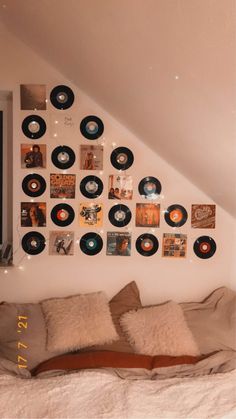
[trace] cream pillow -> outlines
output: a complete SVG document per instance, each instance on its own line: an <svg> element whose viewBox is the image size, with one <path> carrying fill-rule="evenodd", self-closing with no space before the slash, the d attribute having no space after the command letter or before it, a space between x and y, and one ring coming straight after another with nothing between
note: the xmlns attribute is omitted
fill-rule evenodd
<svg viewBox="0 0 236 419"><path fill-rule="evenodd" d="M126 333L131 344L133 345L136 352L148 355L163 355L176 356L187 355L196 356L201 355L191 332L186 323L181 307L176 303L172 301L161 305L149 307L126 313L120 317L120 323Z"/></svg>
<svg viewBox="0 0 236 419"><path fill-rule="evenodd" d="M42 301L41 304L47 327L47 347L48 351L55 351L66 352L97 344L103 344L111 342L118 338L112 319L107 298L103 292L99 292L81 295L64 298L51 299Z"/></svg>

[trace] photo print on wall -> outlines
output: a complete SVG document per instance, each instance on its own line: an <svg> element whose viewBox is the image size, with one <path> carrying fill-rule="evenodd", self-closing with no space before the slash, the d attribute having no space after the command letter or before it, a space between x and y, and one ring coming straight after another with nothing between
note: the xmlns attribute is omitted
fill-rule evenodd
<svg viewBox="0 0 236 419"><path fill-rule="evenodd" d="M80 169L83 170L102 170L103 168L103 146L97 145L98 146L88 145L80 145Z"/></svg>
<svg viewBox="0 0 236 419"><path fill-rule="evenodd" d="M72 174L50 174L50 197L53 198L59 198L61 199L66 198L71 199L75 198L75 193L76 175Z"/></svg>
<svg viewBox="0 0 236 419"><path fill-rule="evenodd" d="M56 138L58 140L70 140L76 133L76 123L72 114L66 114L60 112L56 114L55 113L51 113L49 117L49 125L50 135L52 138Z"/></svg>
<svg viewBox="0 0 236 419"><path fill-rule="evenodd" d="M108 197L109 199L113 199L122 200L122 199L127 200L131 200L133 195L133 181L131 176L123 175L111 175L109 176L109 180L108 191L109 189Z"/></svg>
<svg viewBox="0 0 236 419"><path fill-rule="evenodd" d="M44 144L21 144L21 168L46 168L46 145Z"/></svg>
<svg viewBox="0 0 236 419"><path fill-rule="evenodd" d="M72 231L51 231L49 234L49 255L64 256L73 255L74 253L74 232Z"/></svg>
<svg viewBox="0 0 236 419"><path fill-rule="evenodd" d="M183 234L182 234L163 233L163 237L162 256L165 257L182 258L186 257L187 247L187 235Z"/></svg>
<svg viewBox="0 0 236 419"><path fill-rule="evenodd" d="M193 204L192 206L191 219L191 224L192 228L215 228L216 207L215 205L209 204Z"/></svg>
<svg viewBox="0 0 236 419"><path fill-rule="evenodd" d="M46 110L46 85L38 84L23 84L19 86L21 87L20 88L21 110Z"/></svg>
<svg viewBox="0 0 236 419"><path fill-rule="evenodd" d="M110 256L130 256L131 254L131 233L125 232L107 232L107 250L106 254Z"/></svg>

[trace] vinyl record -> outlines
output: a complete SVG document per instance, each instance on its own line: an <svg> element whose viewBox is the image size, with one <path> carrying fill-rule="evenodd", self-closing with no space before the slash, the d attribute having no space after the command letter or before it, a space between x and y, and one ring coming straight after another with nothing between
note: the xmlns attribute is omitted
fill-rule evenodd
<svg viewBox="0 0 236 419"><path fill-rule="evenodd" d="M35 255L40 253L44 250L45 246L45 237L41 234L40 233L35 231L31 231L23 236L22 241L22 247L25 252L31 255Z"/></svg>
<svg viewBox="0 0 236 419"><path fill-rule="evenodd" d="M216 244L213 238L212 238L208 236L200 236L194 243L194 244L193 248L195 253L199 258L203 259L207 259L212 257L216 251Z"/></svg>
<svg viewBox="0 0 236 419"><path fill-rule="evenodd" d="M83 136L88 139L91 140L95 140L99 138L103 133L104 129L104 126L102 120L96 116L92 115L85 117L81 122L80 126L80 130Z"/></svg>
<svg viewBox="0 0 236 419"><path fill-rule="evenodd" d="M71 107L74 101L74 94L72 90L67 86L63 85L57 85L51 92L50 96L50 100L53 106L58 109L63 110L67 109Z"/></svg>
<svg viewBox="0 0 236 419"><path fill-rule="evenodd" d="M101 237L101 236L94 232L90 232L81 237L80 243L80 247L83 253L87 254L88 255L95 255L99 253L102 250L103 246L103 241Z"/></svg>
<svg viewBox="0 0 236 419"><path fill-rule="evenodd" d="M75 153L70 147L62 145L64 146L59 146L57 147L52 151L51 158L52 161L55 166L60 169L67 169L71 167L74 164L75 160Z"/></svg>
<svg viewBox="0 0 236 419"><path fill-rule="evenodd" d="M141 195L148 199L156 199L157 197L160 193L162 188L161 185L160 181L154 177L144 177L140 182L138 187L140 195Z"/></svg>
<svg viewBox="0 0 236 419"><path fill-rule="evenodd" d="M43 194L46 188L46 183L45 179L41 176L37 174L30 174L26 176L25 177L22 182L22 188L25 194L31 197L37 197Z"/></svg>
<svg viewBox="0 0 236 419"><path fill-rule="evenodd" d="M123 227L127 225L130 221L132 217L132 214L129 208L125 205L121 204L116 204L118 205L114 205L110 210L108 216L111 223L112 224L117 227Z"/></svg>
<svg viewBox="0 0 236 419"><path fill-rule="evenodd" d="M61 227L67 226L71 224L73 222L75 215L73 208L69 205L64 203L54 206L53 209L51 211L51 218L53 222L57 225Z"/></svg>
<svg viewBox="0 0 236 419"><path fill-rule="evenodd" d="M29 115L23 120L22 125L22 130L25 136L31 139L38 139L44 135L46 131L46 124L43 118L37 115Z"/></svg>
<svg viewBox="0 0 236 419"><path fill-rule="evenodd" d="M110 159L113 166L117 169L122 170L126 170L133 165L134 158L133 154L131 150L125 147L119 147L115 149L114 149L112 153L111 154Z"/></svg>
<svg viewBox="0 0 236 419"><path fill-rule="evenodd" d="M165 212L164 217L167 224L173 227L180 227L184 225L186 223L188 216L186 209L183 206L176 204L169 206Z"/></svg>
<svg viewBox="0 0 236 419"><path fill-rule="evenodd" d="M136 241L136 248L139 253L144 256L151 256L156 253L159 247L159 243L157 239L154 235L146 233L139 236Z"/></svg>
<svg viewBox="0 0 236 419"><path fill-rule="evenodd" d="M83 195L88 198L93 199L97 198L98 197L102 194L103 188L103 184L100 178L91 175L84 178L83 178L80 184L80 190Z"/></svg>

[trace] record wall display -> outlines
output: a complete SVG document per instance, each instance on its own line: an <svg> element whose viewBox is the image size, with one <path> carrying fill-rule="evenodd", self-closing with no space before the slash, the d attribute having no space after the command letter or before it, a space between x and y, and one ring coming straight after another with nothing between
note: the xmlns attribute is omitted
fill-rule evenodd
<svg viewBox="0 0 236 419"><path fill-rule="evenodd" d="M103 241L101 237L101 236L94 232L90 232L82 236L80 242L80 247L83 253L84 253L91 256L98 254L101 251L103 247Z"/></svg>
<svg viewBox="0 0 236 419"><path fill-rule="evenodd" d="M75 215L73 208L69 205L64 203L62 203L53 207L52 211L51 212L51 218L53 222L57 225L61 227L64 227L69 225L73 222Z"/></svg>
<svg viewBox="0 0 236 419"><path fill-rule="evenodd" d="M154 235L146 233L139 236L136 241L136 248L138 252L139 253L143 256L151 256L156 253L159 247L159 243L157 238Z"/></svg>
<svg viewBox="0 0 236 419"><path fill-rule="evenodd" d="M203 259L207 259L212 257L216 251L216 244L213 238L212 238L208 236L200 236L195 242L193 248L195 253L199 258Z"/></svg>
<svg viewBox="0 0 236 419"><path fill-rule="evenodd" d="M63 110L70 108L73 105L74 101L74 94L72 90L67 86L63 85L57 85L51 92L50 96L50 100L53 106L58 109Z"/></svg>
<svg viewBox="0 0 236 419"><path fill-rule="evenodd" d="M84 178L83 178L80 184L80 190L82 194L86 197L90 199L94 199L98 197L102 194L103 190L103 183L99 177L91 175Z"/></svg>
<svg viewBox="0 0 236 419"><path fill-rule="evenodd" d="M37 197L43 194L46 188L46 183L45 179L41 176L37 174L30 174L26 176L25 177L22 182L22 188L25 194L31 197Z"/></svg>
<svg viewBox="0 0 236 419"><path fill-rule="evenodd" d="M104 130L104 125L101 119L96 116L92 115L85 117L81 122L80 126L80 130L83 136L86 138L90 140L95 140L97 139L103 134Z"/></svg>
<svg viewBox="0 0 236 419"><path fill-rule="evenodd" d="M22 130L25 136L31 139L38 139L42 137L45 134L46 130L46 124L43 118L37 115L29 115L23 120L22 125Z"/></svg>
<svg viewBox="0 0 236 419"><path fill-rule="evenodd" d="M186 223L188 216L186 209L183 206L176 204L169 206L165 212L164 217L167 224L173 227L180 227L184 225Z"/></svg>
<svg viewBox="0 0 236 419"><path fill-rule="evenodd" d="M160 181L154 177L153 177L149 176L151 177L146 177L141 180L139 184L138 188L140 195L146 198L147 199L156 199L161 192L162 188Z"/></svg>
<svg viewBox="0 0 236 419"><path fill-rule="evenodd" d="M115 149L114 149L110 157L111 162L114 167L119 170L126 170L133 165L134 158L133 154L131 150L125 147L119 147Z"/></svg>
<svg viewBox="0 0 236 419"><path fill-rule="evenodd" d="M57 147L52 151L51 158L52 161L55 166L60 169L67 169L73 166L73 165L75 161L75 153L70 147L62 145L64 146L59 146Z"/></svg>
<svg viewBox="0 0 236 419"><path fill-rule="evenodd" d="M118 205L114 205L110 210L108 216L111 223L112 224L117 227L123 227L127 225L130 221L132 217L132 214L129 208L125 205L121 204L116 204Z"/></svg>
<svg viewBox="0 0 236 419"><path fill-rule="evenodd" d="M45 246L45 238L41 233L34 231L33 231L24 235L22 239L22 247L24 251L28 254L32 255L36 255L40 253L44 250Z"/></svg>

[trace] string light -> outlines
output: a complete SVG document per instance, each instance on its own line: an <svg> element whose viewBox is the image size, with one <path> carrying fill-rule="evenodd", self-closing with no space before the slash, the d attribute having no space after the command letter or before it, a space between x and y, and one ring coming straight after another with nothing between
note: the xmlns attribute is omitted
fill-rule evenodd
<svg viewBox="0 0 236 419"><path fill-rule="evenodd" d="M8 274L8 270L6 268L4 271L4 274Z"/></svg>

